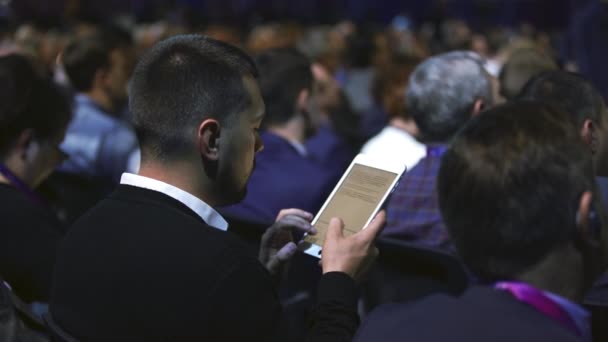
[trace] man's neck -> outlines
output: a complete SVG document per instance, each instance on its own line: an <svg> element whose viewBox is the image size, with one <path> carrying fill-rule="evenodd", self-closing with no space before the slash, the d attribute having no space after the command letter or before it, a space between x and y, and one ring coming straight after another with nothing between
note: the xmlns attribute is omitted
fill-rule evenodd
<svg viewBox="0 0 608 342"><path fill-rule="evenodd" d="M113 113L115 109L113 102L109 96L102 90L98 88L94 88L89 91L84 93L87 96L97 105L105 111L109 113Z"/></svg>
<svg viewBox="0 0 608 342"><path fill-rule="evenodd" d="M268 127L268 131L281 137L288 141L294 143L303 144L306 138L305 135L306 127L305 129L304 121L301 117L297 116L292 119L286 123L282 125L277 125Z"/></svg>
<svg viewBox="0 0 608 342"><path fill-rule="evenodd" d="M200 170L195 170L186 162L172 162L170 166L155 162L142 162L138 175L163 182L178 188L198 198L209 205L215 208L216 204L212 197L202 191L205 187L202 180L200 180Z"/></svg>
<svg viewBox="0 0 608 342"><path fill-rule="evenodd" d="M577 303L582 302L584 291L581 279L583 279L583 263L576 249L572 246L568 246L557 252L553 253L544 259L532 268L516 277L521 281L533 286L541 290L550 292Z"/></svg>

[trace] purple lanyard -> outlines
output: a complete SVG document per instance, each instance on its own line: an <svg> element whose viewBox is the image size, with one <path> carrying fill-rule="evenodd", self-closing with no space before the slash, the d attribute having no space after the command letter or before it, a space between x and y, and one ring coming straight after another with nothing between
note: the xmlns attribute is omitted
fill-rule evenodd
<svg viewBox="0 0 608 342"><path fill-rule="evenodd" d="M441 157L447 150L449 148L445 145L435 145L431 146L426 146L427 156L437 157Z"/></svg>
<svg viewBox="0 0 608 342"><path fill-rule="evenodd" d="M13 173L4 165L0 163L0 172L15 188L21 192L27 197L34 202L40 205L45 205L45 201L37 194L26 184Z"/></svg>
<svg viewBox="0 0 608 342"><path fill-rule="evenodd" d="M519 282L498 282L493 286L497 289L505 291L511 294L516 299L521 302L529 305L538 311L551 318L559 322L563 326L572 331L578 336L582 336L582 333L570 315L558 304L541 291L527 284Z"/></svg>

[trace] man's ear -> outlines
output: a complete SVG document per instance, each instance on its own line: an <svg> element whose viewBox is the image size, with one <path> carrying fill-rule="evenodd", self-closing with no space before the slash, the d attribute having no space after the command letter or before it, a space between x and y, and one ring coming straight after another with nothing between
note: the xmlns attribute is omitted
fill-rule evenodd
<svg viewBox="0 0 608 342"><path fill-rule="evenodd" d="M585 191L581 196L579 201L579 205L577 213L576 222L578 233L582 241L589 243L597 243L595 235L591 230L593 229L591 219L590 220L592 201L592 193L589 191Z"/></svg>
<svg viewBox="0 0 608 342"><path fill-rule="evenodd" d="M592 154L597 153L599 141L598 140L598 136L597 125L593 121L589 119L585 119L581 128L580 134L585 144L587 144L591 150Z"/></svg>
<svg viewBox="0 0 608 342"><path fill-rule="evenodd" d="M473 104L473 106L471 116L474 117L481 113L485 108L485 104L483 100L481 99L477 99Z"/></svg>
<svg viewBox="0 0 608 342"><path fill-rule="evenodd" d="M199 124L197 138L198 136L198 144L199 152L205 159L215 161L219 159L219 150L220 146L219 142L221 127L218 121L214 119L207 119Z"/></svg>

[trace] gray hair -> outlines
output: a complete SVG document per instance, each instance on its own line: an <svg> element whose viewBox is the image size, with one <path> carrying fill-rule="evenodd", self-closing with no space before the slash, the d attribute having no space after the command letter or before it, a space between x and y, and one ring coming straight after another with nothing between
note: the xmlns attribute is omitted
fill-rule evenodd
<svg viewBox="0 0 608 342"><path fill-rule="evenodd" d="M481 57L473 52L463 51L456 51L429 58L417 67L411 75L406 96L408 113L413 117L421 132L425 141L444 142L451 138L470 118L475 101L482 100L484 104L491 105L493 101L491 81L483 66L483 61Z"/></svg>

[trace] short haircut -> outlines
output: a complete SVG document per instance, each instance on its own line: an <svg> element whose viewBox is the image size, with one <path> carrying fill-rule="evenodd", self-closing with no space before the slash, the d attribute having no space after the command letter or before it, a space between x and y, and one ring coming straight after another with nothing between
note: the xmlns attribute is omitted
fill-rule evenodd
<svg viewBox="0 0 608 342"><path fill-rule="evenodd" d="M34 67L26 57L16 54L12 54L0 57L0 103L0 155L3 159L14 145L17 138L25 129L33 129L34 138L38 140L44 140L52 138L66 128L71 118L71 104L66 94L50 80L38 75Z"/></svg>
<svg viewBox="0 0 608 342"><path fill-rule="evenodd" d="M556 63L550 58L533 48L523 48L515 51L503 67L499 75L500 89L500 94L508 100L515 98L527 82L533 77L545 71L554 70L558 68Z"/></svg>
<svg viewBox="0 0 608 342"><path fill-rule="evenodd" d="M233 121L227 119L245 110L251 103L251 98L243 82L244 77L257 78L257 69L249 56L234 46L200 35L179 35L165 40L157 44L143 56L136 66L130 86L130 109L134 126L142 149L142 158L151 157L160 160L180 159L190 148L194 142L192 138L199 124L206 118L214 118L226 125Z"/></svg>
<svg viewBox="0 0 608 342"><path fill-rule="evenodd" d="M311 64L307 57L295 49L287 48L283 49L273 49L256 56L255 61L260 73L259 84L266 108L266 114L262 124L265 128L275 125L282 125L286 123L296 115L296 104L298 97L302 90L312 90L313 76L311 70Z"/></svg>
<svg viewBox="0 0 608 342"><path fill-rule="evenodd" d="M520 274L539 262L553 250L572 241L576 228L576 216L581 193L594 190L594 178L591 158L581 140L577 130L568 120L568 114L557 107L538 102L516 101L492 109L473 119L459 134L443 157L438 177L438 191L441 214L459 254L470 269L485 280L509 279Z"/></svg>
<svg viewBox="0 0 608 342"><path fill-rule="evenodd" d="M602 118L604 114L605 105L601 94L595 89L593 85L582 76L571 72L557 70L542 73L531 79L526 85L518 97L522 99L534 100L551 103L563 109L570 114L570 118L580 129L586 119L590 119L598 124L602 124Z"/></svg>
<svg viewBox="0 0 608 342"><path fill-rule="evenodd" d="M429 58L416 68L410 78L406 95L406 106L408 113L412 116L419 128L423 141L444 142L450 139L471 117L475 101L481 99L486 104L492 104L492 93L491 82L478 55L471 52L457 51Z"/></svg>

